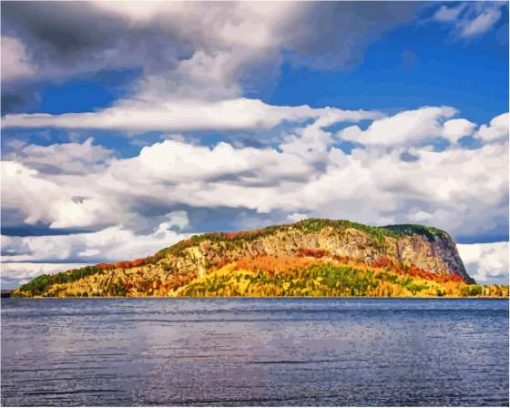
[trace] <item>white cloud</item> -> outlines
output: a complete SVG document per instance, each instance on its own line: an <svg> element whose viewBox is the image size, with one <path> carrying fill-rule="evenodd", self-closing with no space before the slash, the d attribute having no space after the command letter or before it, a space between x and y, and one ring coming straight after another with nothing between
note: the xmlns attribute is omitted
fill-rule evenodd
<svg viewBox="0 0 510 408"><path fill-rule="evenodd" d="M458 5L453 7L441 6L436 12L433 17L437 21L445 22L449 22L456 21L459 16L465 9L467 5L466 3L462 3Z"/></svg>
<svg viewBox="0 0 510 408"><path fill-rule="evenodd" d="M154 1L112 3L98 1L77 3L65 2L57 9L43 2L5 4L2 10L3 29L12 39L26 48L24 52L30 57L30 69L9 69L13 73L24 73L27 80L61 80L106 70L130 69L139 71L140 75L129 84L128 97L101 111L52 115L44 113L6 115L2 119L2 127L55 127L71 129L104 129L119 130L130 134L150 131L183 132L210 130L234 131L271 128L285 121L300 121L317 118L321 113L306 106L294 107L270 106L257 99L247 99L244 95L271 88L279 74L281 64L286 59L295 64L328 67L349 67L361 59L367 46L380 32L413 19L419 3L378 3L369 7L362 3L236 2L225 4L218 2L162 2ZM18 85L9 82L10 100L30 99L25 83ZM24 61L21 47L17 45L16 61ZM317 16L321 16L321 25L316 24Z"/></svg>
<svg viewBox="0 0 510 408"><path fill-rule="evenodd" d="M508 146L487 145L477 150L452 149L442 152L422 151L418 160L414 162L401 162L397 152L390 153L375 151L357 150L351 155L346 155L335 149L331 150L327 169L324 173L315 175L309 182L294 189L280 193L275 203L267 202L268 208L283 207L289 211L301 212L306 209L313 214L327 217L354 219L374 224L397 223L416 221L416 215L420 213L420 222L441 227L456 235L475 235L496 229L498 225L504 225L507 218L508 177L507 173L508 155L500 153Z"/></svg>
<svg viewBox="0 0 510 408"><path fill-rule="evenodd" d="M188 218L185 211L176 211L166 215L165 221L156 226L153 231L145 234L137 234L122 226L109 227L92 233L83 233L68 235L13 237L1 235L2 245L1 280L2 288L14 288L44 273L54 273L100 262L114 262L122 260L129 260L148 256L163 248L188 237L189 234L176 232L175 229L182 229L188 226Z"/></svg>
<svg viewBox="0 0 510 408"><path fill-rule="evenodd" d="M163 232L164 233L169 230L175 227L181 230L185 228L185 227L189 225L189 221L187 213L184 211L177 211L166 214L166 221L158 225L158 231L159 233Z"/></svg>
<svg viewBox="0 0 510 408"><path fill-rule="evenodd" d="M501 16L501 10L497 7L491 7L484 10L478 15L474 19L465 21L461 24L460 29L460 35L463 37L471 37L482 34L486 32L494 26L499 20Z"/></svg>
<svg viewBox="0 0 510 408"><path fill-rule="evenodd" d="M306 9L303 5L284 3L266 3L234 2L228 5L216 4L202 4L179 2L169 4L158 1L125 2L118 4L101 1L96 1L95 5L106 12L128 18L133 26L156 25L163 31L178 30L180 38L191 39L206 49L213 47L221 48L248 49L252 52L256 50L266 50L279 46L284 40L285 31L279 33L278 26L285 26L292 17L301 18ZM174 27L168 27L169 22Z"/></svg>
<svg viewBox="0 0 510 408"><path fill-rule="evenodd" d="M21 41L17 38L6 36L1 36L1 75L2 81L20 79L31 75L34 71L28 60L25 48Z"/></svg>
<svg viewBox="0 0 510 408"><path fill-rule="evenodd" d="M106 148L93 144L93 138L88 138L84 143L69 143L55 144L46 146L30 145L22 145L15 148L12 152L4 154L4 160L16 161L36 170L48 173L85 174L96 171L105 166L105 164L113 158L112 152Z"/></svg>
<svg viewBox="0 0 510 408"><path fill-rule="evenodd" d="M308 165L292 155L283 155L272 149L266 149L244 148L236 149L223 141L211 149L205 146L197 146L168 140L142 149L138 157L113 163L110 170L110 175L118 180L129 180L128 176L136 172L138 180L145 184L151 181L168 184L184 184L196 181L212 181L223 178L233 178L243 180L247 183L251 182L262 182L266 179L281 178L305 178L312 170Z"/></svg>
<svg viewBox="0 0 510 408"><path fill-rule="evenodd" d="M477 137L484 142L491 142L504 140L508 140L509 134L509 124L510 116L508 112L500 115L492 119L488 125L482 125L476 133Z"/></svg>
<svg viewBox="0 0 510 408"><path fill-rule="evenodd" d="M494 27L498 22L502 15L502 11L507 3L500 1L487 1L485 2L463 2L451 7L443 5L437 10L432 19L437 22L453 26L454 32L459 38L466 39L470 39L484 34Z"/></svg>
<svg viewBox="0 0 510 408"><path fill-rule="evenodd" d="M473 136L485 143L500 142L508 139L508 132L509 114L505 113L493 118L489 124L483 124L476 131L476 124L464 118L457 118L449 119L458 112L452 107L423 107L415 110L403 111L391 116L381 118L373 121L367 129L363 130L357 125L347 127L336 133L339 138L369 146L417 148L432 144L435 138L443 138L454 144L464 136Z"/></svg>
<svg viewBox="0 0 510 408"><path fill-rule="evenodd" d="M457 119L453 119L446 121L443 125L443 131L442 136L449 140L450 142L455 143L462 137L472 135L476 127L474 123L462 118Z"/></svg>
<svg viewBox="0 0 510 408"><path fill-rule="evenodd" d="M80 257L86 258L95 257L101 254L101 251L97 249L85 249L77 254L79 258Z"/></svg>
<svg viewBox="0 0 510 408"><path fill-rule="evenodd" d="M309 217L305 214L301 213L293 213L289 215L288 214L287 219L291 222L296 222L307 219Z"/></svg>
<svg viewBox="0 0 510 408"><path fill-rule="evenodd" d="M400 112L392 116L383 118L375 121L364 131L355 125L344 129L338 133L338 137L347 140L369 145L391 146L416 144L426 141L430 142L434 138L443 135L442 121L453 116L456 112L455 108L447 107L424 107L419 109Z"/></svg>
<svg viewBox="0 0 510 408"><path fill-rule="evenodd" d="M491 283L508 284L509 274L509 242L498 242L494 243L470 244L457 244L460 255L469 274L479 283Z"/></svg>
<svg viewBox="0 0 510 408"><path fill-rule="evenodd" d="M2 236L2 249L10 249L12 255L3 255L3 261L7 262L34 262L34 261L51 263L67 261L82 262L93 262L97 260L112 261L126 260L148 256L163 248L189 236L189 234L176 232L173 228L183 224L182 214L169 214L168 221L161 223L152 231L146 234L136 234L131 230L121 226L110 227L91 233L82 233L67 235L41 236L13 237Z"/></svg>
<svg viewBox="0 0 510 408"><path fill-rule="evenodd" d="M336 123L345 121L345 113L334 109L329 109L321 117L312 123L301 128L294 129L284 140L280 147L283 152L294 156L305 162L312 163L317 163L326 161L328 148L334 141L333 136L326 128ZM378 119L384 115L373 113L371 118L365 113L359 112L354 121L359 121L363 119Z"/></svg>
<svg viewBox="0 0 510 408"><path fill-rule="evenodd" d="M135 158L113 160L103 168L78 177L72 174L45 174L15 162L4 162L3 192L3 208L19 213L26 224L44 222L55 228L99 227L118 225L154 227L162 220L145 212L148 207L170 211L178 206L244 208L261 213L279 211L342 218L351 218L370 223L422 221L464 236L493 231L507 217L505 199L508 193L508 156L505 152L506 140L468 151L458 146L439 152L418 148L415 161L400 160L401 150L398 146L389 150L370 145L347 154L334 146L335 140L327 127L344 117L330 112L311 124L296 128L283 139L278 150L270 148L235 147L223 141L213 148L170 140L144 147ZM370 138L383 141L391 128L399 128L400 118L404 118L410 133L409 141L403 133L389 142L421 143L427 133L442 135L444 130L437 118L443 112L442 108L427 108L423 116L421 110L398 114L386 120L376 120L369 128ZM44 195L44 203L37 199Z"/></svg>
<svg viewBox="0 0 510 408"><path fill-rule="evenodd" d="M87 264L81 263L31 263L3 262L0 264L1 278L1 285L2 289L8 289L15 288L22 284L26 283L37 276L44 274L51 274L85 266Z"/></svg>
<svg viewBox="0 0 510 408"><path fill-rule="evenodd" d="M246 99L245 94L262 89L269 89L278 76L281 63L286 59L298 64L328 67L349 66L360 60L367 45L380 32L411 19L420 6L409 3L379 3L368 6L362 3L236 2L232 3L158 2L145 1L114 3L102 2L64 3L56 10L43 2L26 4L7 4L3 7L2 20L6 31L25 43L34 69L33 79L51 79L60 80L82 74L122 68L139 69L141 75L129 85L128 97L101 111L52 115L44 113L7 115L2 118L2 127L57 127L75 129L111 129L134 133L150 131L181 132L201 130L227 130L267 129L285 121L299 121L316 118L322 113L306 106L295 107L271 106L257 99ZM59 32L58 40L48 33ZM321 19L321 25L315 24L318 15Z"/></svg>
<svg viewBox="0 0 510 408"><path fill-rule="evenodd" d="M58 176L52 178L15 161L2 161L2 212L13 211L20 215L24 223L33 224L40 222L47 223L53 228L75 228L96 226L121 221L122 212L119 206L101 191L100 181L100 174L85 176Z"/></svg>
<svg viewBox="0 0 510 408"><path fill-rule="evenodd" d="M37 76L60 78L87 72L96 72L104 69L142 67L145 75L167 75L182 63L200 53L211 58L202 73L214 72L222 83L235 83L254 67L278 66L283 59L282 52L293 51L300 64L317 64L319 59L328 66L348 66L358 59L370 41L383 31L413 19L415 12L421 5L379 2L370 6L360 3L249 2L233 2L226 4L218 2L175 2L145 1L113 2L96 1L76 4L63 3L57 10L49 4L5 4L2 19L4 30L24 40L37 67ZM57 39L49 34L50 30L60 33ZM220 65L213 63L217 56L222 61ZM317 16L321 16L321 24L316 24Z"/></svg>
<svg viewBox="0 0 510 408"><path fill-rule="evenodd" d="M312 118L316 118L331 111L336 112L347 121L352 121L380 116L375 112L353 111L345 111L330 108L314 109L307 106L301 106L293 107L268 105L257 99L238 98L234 99L215 101L193 100L176 100L172 101L150 100L140 101L124 100L117 103L112 107L99 112L77 113L69 113L57 115L45 114L16 114L6 115L2 121L2 127L53 127L77 129L106 129L123 130L132 132L161 131L177 132L182 131L264 129L273 128L284 121L297 122Z"/></svg>

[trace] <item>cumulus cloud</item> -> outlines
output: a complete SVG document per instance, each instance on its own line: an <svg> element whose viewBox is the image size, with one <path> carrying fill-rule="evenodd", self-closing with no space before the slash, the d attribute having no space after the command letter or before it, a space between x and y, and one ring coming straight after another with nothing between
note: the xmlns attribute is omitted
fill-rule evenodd
<svg viewBox="0 0 510 408"><path fill-rule="evenodd" d="M41 171L45 173L66 174L86 174L92 171L97 171L113 158L113 153L109 150L101 146L93 144L93 139L89 138L83 143L66 143L44 146L24 144L15 148L12 152L4 154L4 160L15 161L23 164L35 170Z"/></svg>
<svg viewBox="0 0 510 408"><path fill-rule="evenodd" d="M2 262L0 265L0 283L2 289L12 289L17 287L22 284L26 283L37 276L44 274L50 274L84 266L87 264L81 263L32 263Z"/></svg>
<svg viewBox="0 0 510 408"><path fill-rule="evenodd" d="M0 266L2 288L9 288L16 287L43 273L54 273L100 262L114 262L122 260L129 260L150 255L161 249L189 236L177 231L188 225L187 213L181 211L167 214L165 221L161 223L151 232L147 234L136 234L132 231L121 226L106 228L96 232L69 235L14 237L2 236L2 262Z"/></svg>
<svg viewBox="0 0 510 408"><path fill-rule="evenodd" d="M463 237L502 230L502 222L507 222L508 184L508 154L503 154L507 141L483 145L476 149L465 149L457 145L442 151L421 148L416 150L416 160L401 161L401 147L391 145L400 142L419 144L424 135L442 135L444 130L437 120L444 114L444 108L424 108L425 115L420 110L400 113L390 118L390 125L383 119L376 119L361 140L376 140L390 143L390 151L370 144L347 154L335 145L336 139L328 127L344 117L337 112L331 112L309 124L296 127L284 136L278 146L271 148L237 147L225 142L210 147L174 140L168 140L144 147L137 157L113 160L101 168L86 175L44 173L30 168L28 163L4 162L3 209L18 213L24 223L43 222L54 228L101 227L119 224L152 228L160 222L153 212L144 212L149 208L158 209L159 216L180 206L243 208L261 213L282 212L289 215L295 213L340 218L352 218L369 223L420 222L437 225ZM409 140L397 132L397 137L387 132L394 127L399 128L398 120L403 117L410 135ZM46 197L43 204L36 200L42 193ZM448 107L446 114L454 112Z"/></svg>
<svg viewBox="0 0 510 408"><path fill-rule="evenodd" d="M491 142L503 140L508 139L509 135L509 124L510 116L508 112L500 115L492 119L489 124L480 126L479 130L475 134L478 138L484 142Z"/></svg>
<svg viewBox="0 0 510 408"><path fill-rule="evenodd" d="M79 262L121 259L147 255L201 227L188 214L199 214L201 208L208 208L208 217L217 218L217 226L234 211L252 213L239 228L260 226L263 219L281 222L313 216L350 219L377 225L414 222L444 228L457 237L472 239L480 235L501 236L508 230L508 140L502 137L468 150L456 143L440 151L422 147L425 136L450 134L454 140L469 129L473 132L495 131L500 120L496 118L476 131L468 120L450 123L441 118L453 115L454 109L439 107L400 113L389 118L391 126L385 123L386 118L374 119L361 140L377 140L346 153L339 147L332 126L345 120L344 111L329 110L310 123L296 124L292 129L284 129L277 145L272 147L249 147L222 142L210 147L176 137L144 147L137 156L130 158L109 158L107 151L96 156L91 141L26 149L10 160L2 162L2 213L17 218L20 226L44 224L51 228L87 228L93 232L41 237L5 237L1 248L10 262ZM85 156L77 168L59 158L58 152L82 152ZM394 126L399 129L402 117L409 135L386 133ZM415 160L401 160L402 142L415 156ZM46 153L50 156L54 151L59 170L46 166Z"/></svg>
<svg viewBox="0 0 510 408"><path fill-rule="evenodd" d="M509 242L497 242L495 243L471 244L461 244L457 245L460 255L469 274L479 283L492 284L490 283L508 284L509 274Z"/></svg>
<svg viewBox="0 0 510 408"><path fill-rule="evenodd" d="M310 166L292 155L279 153L272 149L240 148L236 149L230 144L222 142L212 148L205 146L196 146L175 141L168 140L142 149L139 156L128 160L118 161L111 166L111 175L118 180L127 180L130 174L137 173L139 180L175 185L191 183L196 181L207 182L226 180L237 180L241 183L263 184L267 181L270 185L276 177L281 180L291 179L298 180L304 180L312 170Z"/></svg>
<svg viewBox="0 0 510 408"><path fill-rule="evenodd" d="M339 3L245 2L230 3L158 2L126 2L121 3L101 2L63 3L57 10L46 2L12 2L4 4L2 11L2 35L24 46L25 52L8 57L8 66L17 65L25 54L31 75L26 75L27 80L42 79L59 81L104 70L137 69L141 74L130 86L130 97L103 112L52 116L41 114L7 118L6 122L18 126L50 126L128 129L185 131L189 129L243 129L264 126L283 114L276 109L268 109L262 102L243 99L245 91L268 87L278 75L281 63L285 60L298 64L326 67L346 67L354 64L362 58L365 48L381 32L413 19L421 5L409 3L385 3L369 4L350 2ZM4 78L8 84L11 99L22 102L30 94L25 84L13 86L7 73Z"/></svg>
<svg viewBox="0 0 510 408"><path fill-rule="evenodd" d="M317 63L317 56L330 56L329 65L347 65L359 57L370 40L382 31L412 19L420 5L391 3L366 4L360 3L266 3L236 2L227 4L178 2L166 3L154 1L116 3L99 1L83 3L64 3L57 10L48 3L26 2L4 4L2 16L2 33L22 39L29 47L33 64L38 67L38 75L65 75L114 67L141 66L150 74L166 71L181 60L192 58L198 51L210 55L228 51L228 61L223 66L224 74L238 75L240 69L269 59L279 63L281 49L294 50L299 54L301 63ZM322 24L315 24L320 16Z"/></svg>
<svg viewBox="0 0 510 408"><path fill-rule="evenodd" d="M509 156L501 153L505 146L485 146L477 150L452 149L443 152L421 151L418 160L409 162L400 160L397 152L392 153L358 150L351 155L346 155L335 149L331 150L327 171L317 176L298 190L289 192L283 197L279 195L278 205L284 202L289 210L300 211L307 209L317 215L338 218L353 218L372 223L388 223L419 222L444 228L457 236L475 236L484 232L490 232L507 225L508 219L507 209L508 177L506 171ZM420 218L415 218L418 213Z"/></svg>
<svg viewBox="0 0 510 408"><path fill-rule="evenodd" d="M147 234L136 234L131 230L121 226L110 227L91 233L84 233L69 235L14 237L2 236L2 255L1 276L2 286L14 287L43 273L59 272L92 263L125 260L148 256L163 248L189 236L189 233L182 233L178 231L187 226L188 222L187 214L181 210L167 214L165 221L160 223L154 230Z"/></svg>
<svg viewBox="0 0 510 408"><path fill-rule="evenodd" d="M74 227L79 228L104 225L104 223L120 222L122 214L118 205L102 193L97 173L93 178L95 185L88 184L87 178L80 176L62 176L62 178L52 179L35 170L15 161L2 161L2 213L16 213L22 223L33 224L40 222L46 223L53 228L61 228Z"/></svg>
<svg viewBox="0 0 510 408"><path fill-rule="evenodd" d="M154 34L150 27L139 27L130 25L124 20L102 12L90 2L76 3L63 3L57 10L46 2L13 2L2 5L2 34L17 38L25 44L35 78L64 78L89 72L97 72L102 69L112 69L138 67L148 64L168 63L175 64L179 59L188 55L185 42L180 41L176 33L169 32L165 41Z"/></svg>
<svg viewBox="0 0 510 408"><path fill-rule="evenodd" d="M92 233L81 233L69 235L41 236L16 237L2 236L2 249L4 253L3 260L7 262L27 262L34 261L51 263L67 261L80 262L111 261L141 257L149 255L160 249L188 236L190 233L183 233L178 231L188 225L188 220L185 212L179 211L167 214L164 221L159 224L150 232L146 234L136 234L131 230L122 226L109 227Z"/></svg>
<svg viewBox="0 0 510 408"><path fill-rule="evenodd" d="M400 112L392 116L376 120L365 130L355 125L344 129L338 133L338 137L347 140L369 145L391 146L402 145L411 145L426 141L431 142L436 137L443 136L443 120L452 117L456 112L455 108L447 107L424 107L419 109ZM450 123L450 133L452 127Z"/></svg>
<svg viewBox="0 0 510 408"><path fill-rule="evenodd" d="M423 107L418 109L403 111L391 116L383 117L373 121L366 130L362 130L358 125L348 126L337 133L337 138L358 143L368 146L401 147L416 147L432 145L437 138L442 138L453 144L457 143L463 136L472 136L479 139L484 143L500 142L508 138L509 113L505 113L493 118L489 124L482 124L478 129L476 124L464 118L451 118L458 113L453 107Z"/></svg>
<svg viewBox="0 0 510 408"><path fill-rule="evenodd" d="M449 140L450 142L455 143L462 137L472 135L476 127L476 124L468 120L463 118L453 119L446 121L443 125L443 129L442 136Z"/></svg>

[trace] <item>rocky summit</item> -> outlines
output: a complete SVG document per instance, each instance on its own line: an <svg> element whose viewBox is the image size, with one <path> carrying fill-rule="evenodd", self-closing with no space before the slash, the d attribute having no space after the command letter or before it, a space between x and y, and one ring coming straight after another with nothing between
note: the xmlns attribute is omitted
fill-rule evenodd
<svg viewBox="0 0 510 408"><path fill-rule="evenodd" d="M309 219L297 223L273 226L256 230L222 233L211 233L193 236L146 258L114 263L104 263L50 275L41 275L15 291L12 296L83 297L110 296L382 296L508 296L508 287L499 285L479 286L467 273L452 238L444 230L418 225L398 225L374 227L342 220Z"/></svg>

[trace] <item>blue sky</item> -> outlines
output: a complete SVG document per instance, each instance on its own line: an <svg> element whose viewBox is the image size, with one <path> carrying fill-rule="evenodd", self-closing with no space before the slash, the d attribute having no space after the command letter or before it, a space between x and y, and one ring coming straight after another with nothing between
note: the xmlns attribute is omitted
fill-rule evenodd
<svg viewBox="0 0 510 408"><path fill-rule="evenodd" d="M371 108L391 112L428 105L444 105L455 106L465 115L475 121L486 122L499 113L505 112L508 108L508 46L497 41L497 29L478 39L466 41L450 39L444 29L432 23L424 24L416 27L413 23L398 27L369 46L361 63L351 69L315 70L305 67L295 67L289 64L283 65L279 82L266 101L275 104L309 104L313 106L333 105L351 109ZM498 81L487 81L488 77L498 78Z"/></svg>
<svg viewBox="0 0 510 408"><path fill-rule="evenodd" d="M394 27L371 43L365 51L362 60L352 66L319 69L283 61L279 68L276 79L270 85L246 91L247 96L260 98L267 103L281 105L339 106L345 109L364 109L368 106L375 109L391 112L428 105L447 105L456 107L467 116L478 122L488 121L499 113L505 112L508 107L508 45L505 33L508 29L508 16L505 12L491 30L478 37L463 40L455 37L450 27L425 19L417 25L415 21ZM129 94L129 85L143 74L139 69L104 70L84 74L64 80L34 81L29 90L38 96L26 106L18 106L6 112L42 112L56 114L70 112L85 112L110 106L118 99ZM436 9L438 5L428 4L418 15L430 16L431 8ZM488 76L499 80L488 81Z"/></svg>
<svg viewBox="0 0 510 408"><path fill-rule="evenodd" d="M209 4L193 3L68 3L56 11L47 2L2 2L2 234L4 271L2 284L12 286L42 271L59 270L61 264L81 264L145 256L191 233L249 228L313 217L345 218L376 225L407 222L434 225L448 230L456 240L470 272L480 281L498 282L507 280L508 212L508 5L502 2L254 3Z"/></svg>

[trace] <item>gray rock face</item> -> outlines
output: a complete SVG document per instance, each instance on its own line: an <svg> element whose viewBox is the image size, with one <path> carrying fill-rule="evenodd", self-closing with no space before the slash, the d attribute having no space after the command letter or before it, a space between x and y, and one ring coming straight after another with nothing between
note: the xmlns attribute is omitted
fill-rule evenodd
<svg viewBox="0 0 510 408"><path fill-rule="evenodd" d="M169 256L169 261L175 263L176 269L184 267L196 271L197 275L202 276L207 267L218 265L238 260L244 257L271 256L298 256L304 250L324 250L327 257L343 257L369 264L385 259L396 265L414 266L431 273L443 275L458 275L467 283L474 283L473 279L468 275L457 251L455 243L447 233L436 234L432 237L418 234L412 235L375 237L367 232L354 228L339 229L332 227L326 227L314 232L306 232L301 229L289 227L284 230L250 240L239 242L204 240L198 244L187 248L179 257Z"/></svg>
<svg viewBox="0 0 510 408"><path fill-rule="evenodd" d="M396 258L405 264L412 264L427 271L437 273L447 273L460 276L467 283L475 283L473 279L469 276L457 251L455 242L449 236L445 235L438 236L431 242L425 237L416 234L415 236L403 237L398 239L395 244L396 254Z"/></svg>

